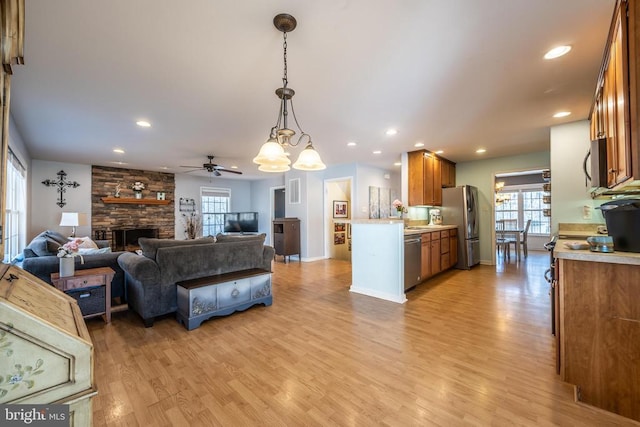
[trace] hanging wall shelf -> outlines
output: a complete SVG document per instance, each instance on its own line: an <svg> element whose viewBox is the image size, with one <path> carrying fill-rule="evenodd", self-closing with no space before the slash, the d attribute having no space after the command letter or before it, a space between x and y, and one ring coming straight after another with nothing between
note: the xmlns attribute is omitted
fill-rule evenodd
<svg viewBox="0 0 640 427"><path fill-rule="evenodd" d="M144 199L128 198L104 197L100 199L106 204L108 203L113 204L127 204L150 205L168 205L172 201L170 200Z"/></svg>

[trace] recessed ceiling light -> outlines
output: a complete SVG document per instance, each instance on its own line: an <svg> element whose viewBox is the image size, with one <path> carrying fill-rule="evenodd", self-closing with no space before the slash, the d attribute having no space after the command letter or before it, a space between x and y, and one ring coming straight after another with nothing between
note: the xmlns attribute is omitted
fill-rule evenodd
<svg viewBox="0 0 640 427"><path fill-rule="evenodd" d="M112 152L120 154L124 154L126 152L122 149L120 148L116 148L112 150L114 151Z"/></svg>
<svg viewBox="0 0 640 427"><path fill-rule="evenodd" d="M554 48L550 50L544 55L544 59L554 59L562 56L566 54L570 51L572 47L568 45L562 45L564 46L559 46Z"/></svg>
<svg viewBox="0 0 640 427"><path fill-rule="evenodd" d="M238 166L237 165L233 165L229 168L234 169L238 169Z"/></svg>
<svg viewBox="0 0 640 427"><path fill-rule="evenodd" d="M386 131L386 135L392 136L390 135L395 135L399 132L396 129L392 128L391 128Z"/></svg>
<svg viewBox="0 0 640 427"><path fill-rule="evenodd" d="M481 148L481 149L476 150L476 153L481 154L486 152L486 149Z"/></svg>
<svg viewBox="0 0 640 427"><path fill-rule="evenodd" d="M418 142L414 144L414 147L423 147L425 144L421 142Z"/></svg>
<svg viewBox="0 0 640 427"><path fill-rule="evenodd" d="M357 143L355 142L349 142L348 141L347 146L352 147L357 145Z"/></svg>
<svg viewBox="0 0 640 427"><path fill-rule="evenodd" d="M137 125L141 127L151 127L151 126L150 122L142 120L140 120L136 122Z"/></svg>
<svg viewBox="0 0 640 427"><path fill-rule="evenodd" d="M444 151L442 150L437 150L439 151L435 151L435 154L443 154Z"/></svg>
<svg viewBox="0 0 640 427"><path fill-rule="evenodd" d="M403 164L400 162L396 162L395 161L394 166L400 166Z"/></svg>
<svg viewBox="0 0 640 427"><path fill-rule="evenodd" d="M561 112L556 113L552 116L555 118L559 118L566 117L572 114L568 111L563 111Z"/></svg>
<svg viewBox="0 0 640 427"><path fill-rule="evenodd" d="M121 165L126 165L129 163L118 161L113 161L110 163Z"/></svg>
<svg viewBox="0 0 640 427"><path fill-rule="evenodd" d="M373 154L380 154L383 152L380 150L375 150L377 151L373 151Z"/></svg>

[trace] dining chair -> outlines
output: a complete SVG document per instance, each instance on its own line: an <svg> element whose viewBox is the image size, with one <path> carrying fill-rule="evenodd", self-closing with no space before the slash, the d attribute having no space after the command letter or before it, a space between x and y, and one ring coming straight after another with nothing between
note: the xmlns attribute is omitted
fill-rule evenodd
<svg viewBox="0 0 640 427"><path fill-rule="evenodd" d="M520 238L520 246L522 249L523 254L525 258L528 256L528 250L527 246L528 234L529 228L532 221L531 219L528 219L522 232L516 237ZM511 239L506 239L509 240L509 245L513 244L517 247L515 240ZM518 253L517 256L519 255Z"/></svg>
<svg viewBox="0 0 640 427"><path fill-rule="evenodd" d="M504 220L496 220L496 246L498 257L502 254L502 258L505 260L510 260L510 244L509 239L506 238L504 232L505 228L505 224Z"/></svg>

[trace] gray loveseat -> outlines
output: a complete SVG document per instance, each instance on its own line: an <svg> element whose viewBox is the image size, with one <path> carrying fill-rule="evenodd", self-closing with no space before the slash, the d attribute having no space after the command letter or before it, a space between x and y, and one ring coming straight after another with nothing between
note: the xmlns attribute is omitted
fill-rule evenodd
<svg viewBox="0 0 640 427"><path fill-rule="evenodd" d="M139 239L142 255L127 252L120 255L117 261L125 273L127 288L127 301L130 308L142 317L145 327L152 327L155 317L177 311L177 282L255 268L271 271L271 265L275 252L273 247L264 245L265 235L235 236L218 235L217 240L211 237L192 240L179 240L144 238Z"/></svg>
<svg viewBox="0 0 640 427"><path fill-rule="evenodd" d="M19 265L25 270L39 278L47 283L52 284L51 279L51 274L59 272L59 259L57 256L58 248L68 241L68 238L55 231L47 230L37 236L27 245L23 251L23 260ZM111 284L111 293L112 298L124 297L124 273L117 262L118 256L124 252L104 252L106 253L86 254L82 256L84 263L81 263L80 257L75 258L75 269L79 270L102 267L109 267L113 269L115 274ZM98 246L104 248L109 248L108 241L94 241Z"/></svg>

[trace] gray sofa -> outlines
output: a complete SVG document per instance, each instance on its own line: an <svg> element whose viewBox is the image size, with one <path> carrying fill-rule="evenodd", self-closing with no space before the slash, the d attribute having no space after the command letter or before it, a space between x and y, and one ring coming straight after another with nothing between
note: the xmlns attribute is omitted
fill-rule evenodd
<svg viewBox="0 0 640 427"><path fill-rule="evenodd" d="M145 327L152 327L155 317L177 311L177 282L255 268L271 271L271 265L275 252L273 247L264 245L265 234L258 235L236 236L217 235L217 239L210 237L192 240L179 240L144 238L138 240L143 254L124 253L119 256L118 262L125 274L127 290L127 301L130 308L142 317Z"/></svg>
<svg viewBox="0 0 640 427"><path fill-rule="evenodd" d="M27 245L23 251L23 259L19 265L26 271L34 275L47 283L52 284L51 279L51 274L59 272L59 259L57 256L58 248L68 241L68 238L55 231L47 230L37 236ZM80 257L75 258L75 269L79 270L102 267L110 267L114 270L115 274L111 284L111 298L124 297L124 274L117 261L118 257L124 252L107 252L109 253L89 254L82 256L84 263L81 263ZM99 240L94 242L100 247L109 247L109 242Z"/></svg>

